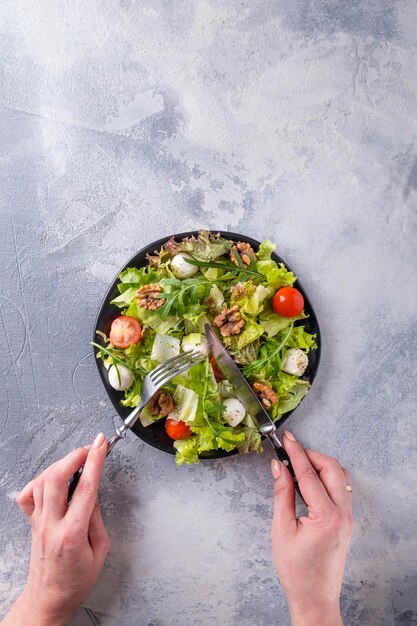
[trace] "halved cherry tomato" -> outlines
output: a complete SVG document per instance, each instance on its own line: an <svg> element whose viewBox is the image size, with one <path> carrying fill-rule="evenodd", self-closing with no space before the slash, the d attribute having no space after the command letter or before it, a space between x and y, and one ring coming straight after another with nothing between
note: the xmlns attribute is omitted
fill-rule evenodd
<svg viewBox="0 0 417 626"><path fill-rule="evenodd" d="M226 378L217 363L214 357L212 355L209 360L210 363L212 367L214 376L217 382L221 382L222 381Z"/></svg>
<svg viewBox="0 0 417 626"><path fill-rule="evenodd" d="M273 298L272 303L275 312L280 315L288 318L295 317L301 313L304 307L304 300L302 294L296 289L292 287L283 287L277 291Z"/></svg>
<svg viewBox="0 0 417 626"><path fill-rule="evenodd" d="M177 440L181 440L189 437L192 433L191 429L184 422L180 420L175 420L167 417L165 425L166 431L168 435L171 439Z"/></svg>
<svg viewBox="0 0 417 626"><path fill-rule="evenodd" d="M135 344L141 339L142 333L142 329L140 323L135 318L128 316L120 316L112 322L109 338L112 344L117 347L124 349L129 347L130 345Z"/></svg>

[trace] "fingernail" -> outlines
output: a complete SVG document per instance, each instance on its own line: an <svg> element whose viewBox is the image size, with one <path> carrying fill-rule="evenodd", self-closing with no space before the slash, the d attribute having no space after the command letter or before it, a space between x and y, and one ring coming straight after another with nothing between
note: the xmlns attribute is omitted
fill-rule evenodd
<svg viewBox="0 0 417 626"><path fill-rule="evenodd" d="M271 463L271 466L272 474L275 480L279 478L282 472L282 468L280 463L275 459L273 459Z"/></svg>
<svg viewBox="0 0 417 626"><path fill-rule="evenodd" d="M84 449L88 450L92 447L89 443L89 445L83 446Z"/></svg>
<svg viewBox="0 0 417 626"><path fill-rule="evenodd" d="M290 432L287 429L286 431L285 429L284 434L290 441L296 441L296 439L294 435Z"/></svg>
<svg viewBox="0 0 417 626"><path fill-rule="evenodd" d="M103 443L105 439L104 435L103 433L99 433L95 439L92 445L93 448L100 448Z"/></svg>

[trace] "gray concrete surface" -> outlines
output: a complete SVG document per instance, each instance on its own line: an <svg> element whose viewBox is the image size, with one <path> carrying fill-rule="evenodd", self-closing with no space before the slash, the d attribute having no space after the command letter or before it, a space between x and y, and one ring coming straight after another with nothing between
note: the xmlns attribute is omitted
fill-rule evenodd
<svg viewBox="0 0 417 626"><path fill-rule="evenodd" d="M292 429L304 443L339 457L353 475L356 524L342 598L345 625L381 626L417 624L416 443L415 383L416 367L417 33L416 2L300 0L291 2L206 0L188 1L82 0L3 0L0 6L1 95L0 100L0 323L1 611L5 612L25 582L30 542L29 527L14 503L14 495L26 482L73 447L90 442L98 431L113 432L113 412L97 375L89 343L98 306L113 275L134 251L162 235L198 227L227 229L277 241L279 251L301 276L321 319L324 340L322 366L314 388L291 420ZM100 497L113 546L98 584L73 624L270 626L289 623L285 600L273 574L269 541L271 501L270 453L176 468L173 459L131 437L108 461Z"/></svg>

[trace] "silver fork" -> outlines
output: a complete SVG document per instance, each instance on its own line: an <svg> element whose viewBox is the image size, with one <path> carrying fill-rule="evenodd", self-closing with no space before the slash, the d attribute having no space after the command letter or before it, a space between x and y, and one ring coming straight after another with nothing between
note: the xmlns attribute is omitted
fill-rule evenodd
<svg viewBox="0 0 417 626"><path fill-rule="evenodd" d="M195 364L205 359L205 356L200 352L193 350L168 359L167 361L150 371L145 377L142 386L141 396L139 404L125 419L122 425L116 428L116 433L112 436L108 442L107 456L110 453L118 441L125 438L128 430L134 425L139 417L141 412L158 390L174 378L187 370ZM68 495L67 502L69 503L81 476L84 466L81 466L77 472L72 476L68 483Z"/></svg>

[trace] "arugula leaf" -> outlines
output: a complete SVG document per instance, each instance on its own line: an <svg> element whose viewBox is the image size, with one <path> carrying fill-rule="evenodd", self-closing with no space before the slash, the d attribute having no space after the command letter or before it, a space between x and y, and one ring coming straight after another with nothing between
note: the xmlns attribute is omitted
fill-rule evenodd
<svg viewBox="0 0 417 626"><path fill-rule="evenodd" d="M293 331L293 325L292 321L289 328L285 333L281 333L277 340L269 340L261 347L260 351L261 357L243 369L243 373L247 378L256 374L260 374L263 369L274 370L280 368L280 354L285 347ZM266 374L263 378L270 378ZM273 361L277 357L277 362Z"/></svg>
<svg viewBox="0 0 417 626"><path fill-rule="evenodd" d="M159 281L163 288L163 292L157 295L161 298L165 298L166 301L161 308L154 310L164 321L171 315L184 319L189 319L193 320L205 312L205 308L202 304L202 300L208 295L213 284L212 281L203 281L197 278L182 279L172 278L166 278Z"/></svg>
<svg viewBox="0 0 417 626"><path fill-rule="evenodd" d="M251 277L256 277L264 280L263 274L257 270L257 267L255 263L251 263L250 265L246 267L241 263L237 266L227 262L205 262L194 259L187 259L187 262L198 267L218 269L226 270L228 272L232 274L238 275L240 280L245 280Z"/></svg>

